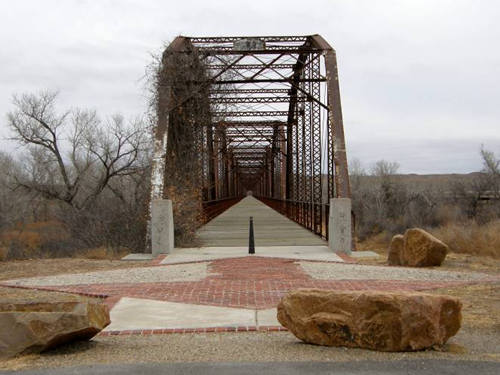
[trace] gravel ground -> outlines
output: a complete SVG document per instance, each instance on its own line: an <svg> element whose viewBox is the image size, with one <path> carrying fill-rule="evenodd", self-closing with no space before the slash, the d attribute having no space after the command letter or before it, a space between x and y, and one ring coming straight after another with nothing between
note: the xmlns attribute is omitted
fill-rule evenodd
<svg viewBox="0 0 500 375"><path fill-rule="evenodd" d="M377 266L350 264L322 263L316 262L307 262L303 261L299 263L304 271L310 276L317 279L330 280L395 280L418 281L479 281L491 278L491 275L475 272L457 272L443 271L425 268L413 268L385 266Z"/></svg>
<svg viewBox="0 0 500 375"><path fill-rule="evenodd" d="M52 259L38 259L26 260L0 261L0 280L7 280L20 278L45 276L72 273L79 273L101 271L115 269L124 269L147 266L149 263L142 261L126 261L102 259L101 260L77 258L56 258Z"/></svg>
<svg viewBox="0 0 500 375"><path fill-rule="evenodd" d="M8 287L4 287L0 286L0 304L12 303L16 303L36 301L58 301L62 302L71 301L87 301L91 300L98 301L101 299L72 294L52 291L45 291L32 289L28 289Z"/></svg>
<svg viewBox="0 0 500 375"><path fill-rule="evenodd" d="M132 268L125 269L84 273L74 274L65 274L61 275L20 279L4 281L2 284L28 286L60 286L86 284L130 283L143 283L166 282L189 281L196 281L204 279L208 275L207 267L207 263L195 263L188 264L165 266L159 266Z"/></svg>
<svg viewBox="0 0 500 375"><path fill-rule="evenodd" d="M90 342L79 343L38 355L25 356L0 363L0 369L42 368L91 364L161 362L205 362L218 361L233 362L256 361L260 362L273 361L342 361L414 359L423 358L443 358L500 361L500 338L488 332L462 331L454 338L450 339L449 343L439 351L434 350L410 353L391 353L354 349L315 346L302 343L288 332L276 333L240 333L184 334L120 337L99 337Z"/></svg>

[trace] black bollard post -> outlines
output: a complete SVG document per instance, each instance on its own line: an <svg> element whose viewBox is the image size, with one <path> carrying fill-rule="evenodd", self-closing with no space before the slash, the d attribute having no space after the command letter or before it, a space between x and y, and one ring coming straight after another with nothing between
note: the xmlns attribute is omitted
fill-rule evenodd
<svg viewBox="0 0 500 375"><path fill-rule="evenodd" d="M249 254L255 254L254 234L253 225L253 217L250 217L249 232Z"/></svg>

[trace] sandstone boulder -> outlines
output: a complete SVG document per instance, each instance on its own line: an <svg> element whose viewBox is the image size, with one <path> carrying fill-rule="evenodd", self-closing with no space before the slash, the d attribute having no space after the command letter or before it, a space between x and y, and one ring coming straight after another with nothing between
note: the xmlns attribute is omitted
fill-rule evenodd
<svg viewBox="0 0 500 375"><path fill-rule="evenodd" d="M460 329L461 321L461 301L451 297L418 293L398 292L352 291L326 291L310 289L303 289L288 293L279 303L277 316L280 323L287 328L298 338L306 343L330 346L338 346L362 348L383 351L416 351L443 344Z"/></svg>
<svg viewBox="0 0 500 375"><path fill-rule="evenodd" d="M78 302L47 302L25 303L10 303L0 304L0 357L7 357L22 353L44 351L69 342L90 339L98 333L110 323L108 306L93 302Z"/></svg>
<svg viewBox="0 0 500 375"><path fill-rule="evenodd" d="M399 234L394 236L393 237L390 244L388 256L388 264L391 265L401 265L401 256L403 251L404 243L404 236Z"/></svg>
<svg viewBox="0 0 500 375"><path fill-rule="evenodd" d="M409 266L417 267L440 266L447 254L448 250L448 246L427 232L421 229L413 228L406 231L404 235L404 244L401 256L401 264Z"/></svg>

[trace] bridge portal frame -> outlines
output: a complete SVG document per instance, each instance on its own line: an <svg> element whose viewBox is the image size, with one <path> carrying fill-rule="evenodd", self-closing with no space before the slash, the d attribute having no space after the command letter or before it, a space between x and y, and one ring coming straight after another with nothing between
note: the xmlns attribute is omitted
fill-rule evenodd
<svg viewBox="0 0 500 375"><path fill-rule="evenodd" d="M265 203L324 238L328 238L329 198L351 198L340 95L336 51L318 34L306 36L210 37L176 37L163 53L163 60L174 54L192 54L194 50L197 56L206 63L207 72L206 79L195 83L202 87L210 86L210 97L213 108L211 121L204 127L200 151L201 179L203 186L203 205L208 212L219 213L218 207L224 208L250 190ZM165 198L165 176L170 110L158 111L158 121L154 131L154 145L151 184L151 201ZM160 101L169 102L172 92L168 87L162 90Z"/></svg>

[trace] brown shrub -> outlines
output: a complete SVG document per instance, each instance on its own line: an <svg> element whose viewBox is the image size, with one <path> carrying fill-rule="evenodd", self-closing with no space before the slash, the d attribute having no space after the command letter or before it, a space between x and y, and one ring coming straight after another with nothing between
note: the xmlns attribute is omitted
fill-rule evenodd
<svg viewBox="0 0 500 375"><path fill-rule="evenodd" d="M0 245L0 262L3 261L7 260L8 250L8 248Z"/></svg>
<svg viewBox="0 0 500 375"><path fill-rule="evenodd" d="M484 256L490 256L496 258L500 258L500 219L483 224L479 224L474 220L458 223L449 223L433 229L429 230L432 234L447 244L453 252Z"/></svg>
<svg viewBox="0 0 500 375"><path fill-rule="evenodd" d="M27 223L18 223L15 227L0 233L0 260L21 259L39 258L50 257L55 244L64 243L69 237L68 233L64 226L60 222L54 221L42 221L44 222Z"/></svg>
<svg viewBox="0 0 500 375"><path fill-rule="evenodd" d="M103 246L95 248L87 249L77 253L76 257L80 258L91 259L97 260L120 259L131 251L125 248L112 248Z"/></svg>
<svg viewBox="0 0 500 375"><path fill-rule="evenodd" d="M383 249L384 251L387 249L392 237L392 235L386 231L370 236L362 240L357 242L356 246L357 250L374 250Z"/></svg>

